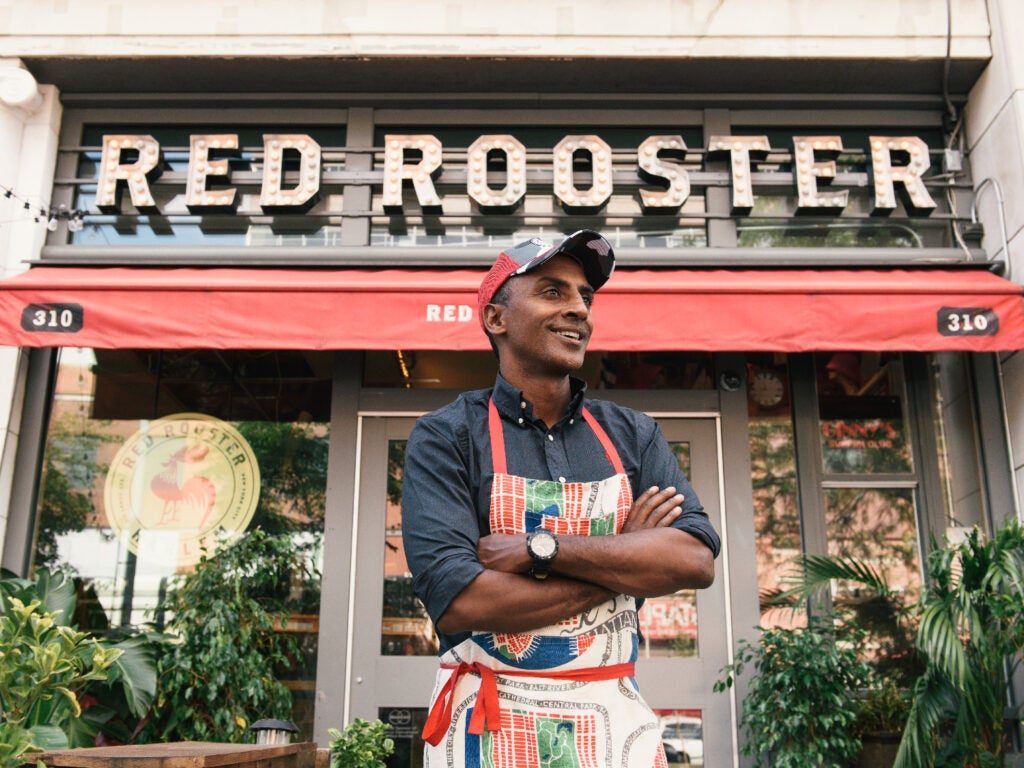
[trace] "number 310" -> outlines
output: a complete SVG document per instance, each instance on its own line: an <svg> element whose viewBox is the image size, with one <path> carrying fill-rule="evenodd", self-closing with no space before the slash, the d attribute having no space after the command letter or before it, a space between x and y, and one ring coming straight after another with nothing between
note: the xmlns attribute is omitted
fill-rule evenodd
<svg viewBox="0 0 1024 768"><path fill-rule="evenodd" d="M60 310L55 309L43 310L42 309L34 311L32 322L35 327L61 328L66 328L71 327L74 323L74 314L72 310L67 308Z"/></svg>

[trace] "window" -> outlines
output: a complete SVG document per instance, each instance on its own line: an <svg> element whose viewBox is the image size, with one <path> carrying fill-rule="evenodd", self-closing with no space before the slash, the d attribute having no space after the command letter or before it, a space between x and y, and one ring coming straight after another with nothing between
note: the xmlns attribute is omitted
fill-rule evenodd
<svg viewBox="0 0 1024 768"><path fill-rule="evenodd" d="M330 355L322 353L64 349L60 350L38 500L34 565L74 575L79 595L76 622L81 629L100 633L115 627L163 626L167 619L165 601L168 588L204 554L213 555L220 543L257 526L289 541L303 567L285 577L289 618L281 630L299 634L303 653L296 667L282 674L293 694L295 722L309 734L312 721L326 483L331 372Z"/></svg>

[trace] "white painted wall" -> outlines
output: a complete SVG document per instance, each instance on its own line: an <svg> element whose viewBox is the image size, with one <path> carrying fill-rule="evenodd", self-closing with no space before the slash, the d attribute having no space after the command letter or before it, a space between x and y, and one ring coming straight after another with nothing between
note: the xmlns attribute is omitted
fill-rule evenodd
<svg viewBox="0 0 1024 768"><path fill-rule="evenodd" d="M979 217L985 228L984 247L990 256L1004 259L999 200L1001 192L1009 255L1009 277L1017 283L1024 283L1024 143L1024 55L1019 38L1024 26L1024 4L1018 0L988 0L991 28L992 61L970 94L966 114L966 135L976 187L990 179L977 202ZM1003 373L1012 451L1019 498L1024 498L1024 352L1018 351L1003 356Z"/></svg>
<svg viewBox="0 0 1024 768"><path fill-rule="evenodd" d="M49 209L56 157L61 108L57 91L53 86L39 86L17 59L0 59L0 184L15 195L9 198L0 193L0 276L6 277L25 270L27 260L38 257L47 230L43 224L34 221L41 207ZM18 436L27 354L22 350L0 346L0 499L9 499ZM0 551L2 551L6 531L7 503L0 505ZM31 211L24 210L24 201L33 206Z"/></svg>
<svg viewBox="0 0 1024 768"><path fill-rule="evenodd" d="M946 49L946 4L941 0L635 0L520 0L511 4L488 0L301 0L238 0L234 2L195 0L171 2L104 0L3 0L0 4L0 55L15 56L297 55L360 56L552 56L611 57L615 56L730 57L873 57L887 59L942 56ZM952 0L953 57L988 55L988 25L984 0Z"/></svg>

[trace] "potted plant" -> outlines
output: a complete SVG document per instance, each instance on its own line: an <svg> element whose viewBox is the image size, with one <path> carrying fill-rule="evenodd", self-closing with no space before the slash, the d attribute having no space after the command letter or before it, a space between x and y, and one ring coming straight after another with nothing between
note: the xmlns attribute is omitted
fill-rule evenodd
<svg viewBox="0 0 1024 768"><path fill-rule="evenodd" d="M142 719L151 704L156 688L155 663L145 638L125 638L117 642L79 631L68 623L76 604L75 582L60 572L54 573L38 568L33 579L25 579L6 571L0 577L0 768L20 765L28 752L94 745L111 722L131 716ZM106 712L93 705L101 696L114 708Z"/></svg>
<svg viewBox="0 0 1024 768"><path fill-rule="evenodd" d="M261 718L285 720L291 716L292 694L276 674L279 669L288 669L298 654L294 635L277 631L287 623L286 603L297 558L295 548L287 534L271 535L257 528L200 559L193 572L186 575L170 590L168 601L173 613L166 630L176 638L160 659L159 695L144 737L153 741L189 740L196 741L241 742L251 737L248 727Z"/></svg>
<svg viewBox="0 0 1024 768"><path fill-rule="evenodd" d="M910 707L909 693L907 689L898 687L892 678L882 680L879 684L867 691L859 703L855 728L862 745L860 760L860 768L888 768L893 766Z"/></svg>
<svg viewBox="0 0 1024 768"><path fill-rule="evenodd" d="M934 548L927 559L928 585L921 598L917 644L926 661L924 672L914 685L912 703L896 761L897 768L945 767L990 768L1003 765L1008 754L1004 728L1007 685L1024 652L1024 624L1021 607L1024 603L1024 528L1015 520L1009 520L987 540L978 529L972 530L958 547Z"/></svg>
<svg viewBox="0 0 1024 768"><path fill-rule="evenodd" d="M876 768L892 766L909 711L909 689L923 669L921 658L915 646L918 617L917 606L908 600L906 592L892 588L884 572L858 557L833 555L806 555L795 560L795 569L786 579L792 587L773 596L772 604L793 607L811 602L822 620L828 619L844 630L856 629L864 633L865 642L860 646L871 650L862 657L874 671L870 688L859 692L859 709L855 730L863 746L860 759L861 766ZM818 599L837 580L849 586L825 601Z"/></svg>
<svg viewBox="0 0 1024 768"><path fill-rule="evenodd" d="M61 611L51 612L40 610L41 601L37 599L25 605L18 597L5 596L0 621L0 738L0 767L14 768L22 763L27 753L68 747L67 727L83 713L77 695L88 681L106 679L111 666L121 654L119 650L102 647L97 640L59 622Z"/></svg>
<svg viewBox="0 0 1024 768"><path fill-rule="evenodd" d="M395 745L389 734L391 726L379 720L369 721L357 717L342 731L329 728L330 768L386 768L385 759L393 753Z"/></svg>
<svg viewBox="0 0 1024 768"><path fill-rule="evenodd" d="M868 686L872 669L859 658L856 646L859 638L854 632L840 635L830 623L813 620L807 627L762 629L759 643L740 642L735 661L723 669L724 677L714 683L714 690L721 692L730 688L749 665L753 667L747 694L743 697L740 725L745 737L741 749L743 753L754 758L755 766L769 765L775 768L843 768L857 757L861 744L854 729L859 709L857 691Z"/></svg>

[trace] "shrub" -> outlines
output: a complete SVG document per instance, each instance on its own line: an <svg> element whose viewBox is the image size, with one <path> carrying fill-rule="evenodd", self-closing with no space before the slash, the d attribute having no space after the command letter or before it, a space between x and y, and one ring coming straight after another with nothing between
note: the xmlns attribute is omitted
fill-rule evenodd
<svg viewBox="0 0 1024 768"><path fill-rule="evenodd" d="M335 729L329 729L331 762L331 768L386 768L385 758L394 752L394 740L389 736L390 726L379 720L372 721L356 718L342 731Z"/></svg>
<svg viewBox="0 0 1024 768"><path fill-rule="evenodd" d="M732 686L748 665L754 666L747 694L743 699L740 726L744 735L742 753L754 757L756 766L770 765L774 768L808 768L814 766L841 768L857 757L861 744L854 728L860 710L856 692L867 685L871 675L870 667L859 659L855 645L856 635L839 639L831 626L813 621L807 628L761 628L760 642L756 645L741 639L734 663L724 668L725 676L714 684L714 690L721 692Z"/></svg>

